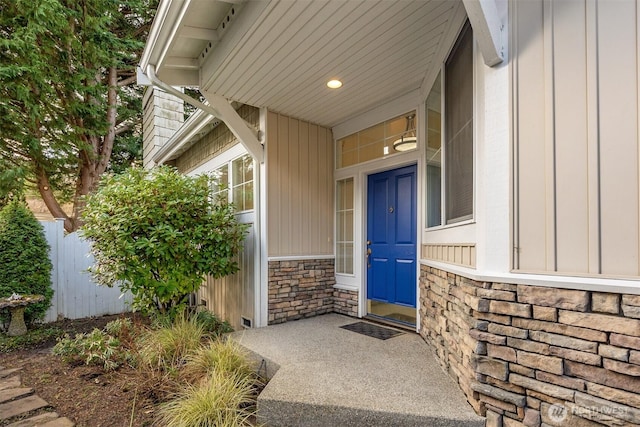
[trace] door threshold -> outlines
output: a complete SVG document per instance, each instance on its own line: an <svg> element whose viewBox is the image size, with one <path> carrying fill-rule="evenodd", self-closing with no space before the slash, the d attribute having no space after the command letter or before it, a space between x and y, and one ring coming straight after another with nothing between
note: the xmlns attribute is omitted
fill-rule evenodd
<svg viewBox="0 0 640 427"><path fill-rule="evenodd" d="M384 317L369 313L362 318L369 321L375 323L382 324L386 326L390 326L404 331L408 331L416 333L416 325Z"/></svg>

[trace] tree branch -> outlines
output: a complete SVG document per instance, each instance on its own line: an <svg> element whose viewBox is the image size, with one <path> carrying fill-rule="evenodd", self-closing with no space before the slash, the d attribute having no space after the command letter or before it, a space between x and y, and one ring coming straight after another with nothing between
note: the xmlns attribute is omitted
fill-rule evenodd
<svg viewBox="0 0 640 427"><path fill-rule="evenodd" d="M122 125L117 127L117 128L115 131L115 135L117 136L128 131L133 128L133 124L129 123Z"/></svg>
<svg viewBox="0 0 640 427"><path fill-rule="evenodd" d="M127 86L136 82L138 76L134 75L133 76L129 77L118 82L117 85L118 87L122 87Z"/></svg>

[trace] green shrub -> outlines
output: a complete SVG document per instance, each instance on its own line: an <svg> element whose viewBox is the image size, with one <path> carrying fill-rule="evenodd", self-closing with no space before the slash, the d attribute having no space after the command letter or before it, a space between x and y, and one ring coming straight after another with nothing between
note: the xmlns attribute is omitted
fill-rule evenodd
<svg viewBox="0 0 640 427"><path fill-rule="evenodd" d="M106 370L113 370L119 367L131 358L128 352L122 348L118 339L98 329L94 329L91 333L85 334L77 334L74 339L66 335L54 346L53 353L61 357L68 362L83 362L88 365L100 365Z"/></svg>
<svg viewBox="0 0 640 427"><path fill-rule="evenodd" d="M196 321L202 325L205 332L213 336L219 336L223 334L233 332L233 329L229 323L229 322L222 320L213 313L207 310L198 311L195 315Z"/></svg>
<svg viewBox="0 0 640 427"><path fill-rule="evenodd" d="M189 294L198 290L207 275L221 277L236 272L238 268L236 257L241 248L247 226L238 222L232 205L223 200L211 203L211 179L206 176L188 177L167 166L150 169L132 168L121 174L104 176L97 191L87 197L84 211L82 233L91 241L95 262L92 272L97 283L108 286L117 285L133 295L132 307L146 312L181 313Z"/></svg>
<svg viewBox="0 0 640 427"><path fill-rule="evenodd" d="M181 376L188 382L194 383L200 379L205 378L216 372L220 372L230 375L239 375L247 377L253 376L255 372L254 366L250 361L246 350L232 340L225 340L219 339L211 342L208 346L200 347L198 350L186 357L186 362L181 371Z"/></svg>
<svg viewBox="0 0 640 427"><path fill-rule="evenodd" d="M220 372L213 372L210 376L197 385L186 385L183 390L176 394L174 399L160 406L159 413L158 425L169 427L206 427L213 426L220 427L251 426L251 418L254 413L254 384L251 378L239 374L231 375Z"/></svg>
<svg viewBox="0 0 640 427"><path fill-rule="evenodd" d="M206 335L203 326L194 319L188 320L180 315L170 327L164 327L157 329L152 329L143 334L139 339L138 344L138 352L141 363L153 370L166 371L174 371L182 366L186 357L198 349Z"/></svg>
<svg viewBox="0 0 640 427"><path fill-rule="evenodd" d="M107 334L120 338L124 335L130 335L133 331L133 324L132 319L124 317L126 318L120 318L109 322L105 325L104 329Z"/></svg>
<svg viewBox="0 0 640 427"><path fill-rule="evenodd" d="M29 294L35 294L42 295L46 298L41 302L29 305L25 311L25 320L29 325L35 320L42 319L50 306L53 293L51 285L51 272L52 266L49 256L49 248L41 225L22 202L12 201L5 206L0 212L0 297L10 297L14 292L22 295Z"/></svg>

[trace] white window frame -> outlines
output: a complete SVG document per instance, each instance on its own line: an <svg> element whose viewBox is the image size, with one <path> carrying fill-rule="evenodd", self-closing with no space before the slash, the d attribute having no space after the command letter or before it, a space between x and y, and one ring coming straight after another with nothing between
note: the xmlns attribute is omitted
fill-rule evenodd
<svg viewBox="0 0 640 427"><path fill-rule="evenodd" d="M441 79L440 86L441 84L441 154L442 158L441 165L441 198L440 202L441 224L433 226L428 226L428 220L427 215L429 198L427 194L424 194L425 202L423 220L424 231L431 233L468 225L475 224L477 212L477 178L478 174L477 167L477 105L476 60L477 53L476 38L471 26L472 36L472 112L473 120L472 131L473 137L472 146L473 154L472 158L473 162L473 188L472 213L470 218L450 223L447 223L446 210L446 164L445 160L446 152L446 146L444 138L445 132L445 82L446 62L450 57L463 29L468 22L466 19L457 34L449 51L442 61L439 72ZM428 188L426 180L427 150L425 147L425 173L424 192ZM423 102L425 106L431 90L429 89ZM425 122L425 139L426 137L426 124Z"/></svg>

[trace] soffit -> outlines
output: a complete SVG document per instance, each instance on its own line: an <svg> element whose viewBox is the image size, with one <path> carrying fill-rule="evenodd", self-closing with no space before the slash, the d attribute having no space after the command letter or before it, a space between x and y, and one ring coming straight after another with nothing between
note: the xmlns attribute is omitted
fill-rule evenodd
<svg viewBox="0 0 640 427"><path fill-rule="evenodd" d="M188 5L163 61L158 68L158 75L176 80L167 83L178 84L180 71L199 72L200 87L235 101L261 107L330 127L392 99L422 88L427 77L432 75L451 43L452 28L457 29L461 23L462 2L448 0L390 1L357 0L271 1L245 2L241 4L193 0ZM330 90L324 85L332 78L339 78L345 85L337 90ZM222 29L232 7L235 14ZM206 35L212 36L216 40L206 40Z"/></svg>

